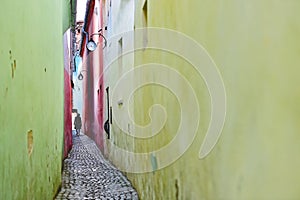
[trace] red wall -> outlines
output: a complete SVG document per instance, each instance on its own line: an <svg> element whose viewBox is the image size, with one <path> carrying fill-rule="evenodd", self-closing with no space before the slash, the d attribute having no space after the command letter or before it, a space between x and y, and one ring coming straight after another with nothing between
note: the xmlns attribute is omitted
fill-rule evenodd
<svg viewBox="0 0 300 200"><path fill-rule="evenodd" d="M67 70L64 70L64 97L65 95L64 102L64 158L67 157L68 153L72 147L72 115L71 92L71 82L69 72L68 74Z"/></svg>
<svg viewBox="0 0 300 200"><path fill-rule="evenodd" d="M68 48L68 41L67 39L68 35L66 32L64 35L64 158L66 158L68 154L68 153L72 147L72 92L70 74L70 56Z"/></svg>

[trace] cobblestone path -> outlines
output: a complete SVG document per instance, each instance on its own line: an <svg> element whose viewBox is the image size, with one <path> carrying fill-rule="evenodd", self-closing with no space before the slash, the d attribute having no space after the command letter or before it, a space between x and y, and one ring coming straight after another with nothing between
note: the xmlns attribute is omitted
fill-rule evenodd
<svg viewBox="0 0 300 200"><path fill-rule="evenodd" d="M101 152L93 141L85 135L80 135L82 136L73 137L73 147L68 156L65 160L62 178L62 187L55 199L117 199L123 200L124 199L137 200L138 198L137 192L133 188L127 178L117 169L104 159Z"/></svg>

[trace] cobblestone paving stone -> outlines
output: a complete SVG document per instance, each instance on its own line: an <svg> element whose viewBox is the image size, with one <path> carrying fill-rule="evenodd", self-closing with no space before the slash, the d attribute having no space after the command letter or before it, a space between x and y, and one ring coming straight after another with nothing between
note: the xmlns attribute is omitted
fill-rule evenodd
<svg viewBox="0 0 300 200"><path fill-rule="evenodd" d="M103 200L101 199L138 200L138 194L124 175L104 158L101 152L93 141L85 135L73 137L73 146L68 156L64 161L64 166L62 178L62 187L55 199L96 199Z"/></svg>

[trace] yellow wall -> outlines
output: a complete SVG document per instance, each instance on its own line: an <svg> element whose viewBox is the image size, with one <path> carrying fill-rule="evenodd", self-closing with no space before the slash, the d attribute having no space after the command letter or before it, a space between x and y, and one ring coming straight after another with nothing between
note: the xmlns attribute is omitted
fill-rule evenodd
<svg viewBox="0 0 300 200"><path fill-rule="evenodd" d="M299 65L300 42L299 38L300 26L299 16L300 2L291 0L283 1L232 1L222 2L199 0L188 1L170 0L148 0L148 10L147 25L143 13L143 1L136 0L135 24L136 28L147 26L159 27L177 30L191 37L203 46L212 57L219 69L225 85L227 97L227 115L225 125L220 139L212 152L203 160L198 160L199 150L209 123L211 108L209 95L203 79L194 76L194 71L188 69L192 66L183 59L170 53L153 50L138 51L134 54L135 60L135 67L150 62L162 63L173 67L190 80L196 93L201 111L201 118L198 131L194 142L181 158L171 165L155 172L137 174L131 173L127 174L140 194L141 199L228 199L232 200L249 199L299 199L300 163L300 139L299 106L300 98L299 87L300 81L298 77L300 72ZM164 106L168 117L165 125L158 135L148 140L134 139L134 147L126 145L126 140L119 139L119 146L139 152L149 152L164 146L173 138L180 121L180 102L166 89L156 85L148 85L136 91L134 98L134 118L136 123L143 125L150 123L148 112L150 106L157 103ZM131 169L134 165L155 167L152 162L146 163L127 163L127 167ZM111 159L117 163L127 159L121 154L114 154ZM145 76L134 78L156 80L160 78L151 73ZM155 37L156 42L163 43L166 38ZM122 138L122 132L118 132L115 137ZM182 101L189 102L189 95ZM158 119L161 115L153 113ZM188 52L190 48L182 46ZM153 130L158 124L152 124ZM181 81L176 87L181 88ZM172 77L165 76L166 81ZM193 130L186 128L187 133ZM158 169L161 163L158 159Z"/></svg>
<svg viewBox="0 0 300 200"><path fill-rule="evenodd" d="M67 29L69 22L69 18L63 18L63 12L67 17L69 12L67 1L62 2L57 0L53 1L15 1L6 0L1 1L0 16L0 127L0 199L52 199L61 183L61 165L63 146L63 50L63 30Z"/></svg>

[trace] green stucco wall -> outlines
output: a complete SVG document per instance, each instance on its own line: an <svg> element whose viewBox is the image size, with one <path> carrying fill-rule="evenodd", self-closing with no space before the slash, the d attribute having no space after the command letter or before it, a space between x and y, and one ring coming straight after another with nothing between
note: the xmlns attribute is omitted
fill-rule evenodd
<svg viewBox="0 0 300 200"><path fill-rule="evenodd" d="M60 1L15 1L5 0L1 2L0 17L0 129L0 199L52 199L60 185L62 152L63 148L63 46L62 36L69 20L65 18L63 24L63 13L68 13L67 6Z"/></svg>
<svg viewBox="0 0 300 200"><path fill-rule="evenodd" d="M62 23L63 29L62 27L63 34L71 25L71 1L67 0L63 0L61 1L62 7ZM72 1L75 5L76 1L75 3L76 0L73 0Z"/></svg>
<svg viewBox="0 0 300 200"><path fill-rule="evenodd" d="M161 27L177 30L191 37L204 46L217 65L223 78L227 95L227 115L225 125L220 139L211 154L203 160L198 160L199 150L209 123L211 106L207 89L203 81L191 79L192 84L197 84L195 89L201 111L201 119L198 133L192 145L180 159L166 168L155 172L140 174L127 174L139 193L141 199L201 199L213 200L224 199L228 200L275 199L300 199L300 193L299 183L300 179L300 144L300 125L299 120L300 116L299 67L300 42L299 38L300 30L300 2L291 0L281 1L237 1L231 0L227 2L202 0L183 1L175 0L148 0L148 26ZM174 95L159 86L148 86L137 90L134 99L134 116L137 124L144 125L150 122L148 110L154 103L164 105L169 117L160 134L148 140L134 140L134 145L120 133L115 131L114 142L121 147L133 150L137 152L148 152L166 145L173 137L180 120L180 113L179 104ZM135 52L135 66L150 62L162 63L173 67L186 77L194 77L194 71L188 70L189 64L180 58L165 52L160 52L153 50ZM136 0L135 28L145 26L143 15L143 1ZM109 158L117 164L127 162L126 157L112 153ZM156 40L163 43L166 38L157 37ZM149 165L146 163L130 163L129 165ZM188 97L183 101L189 101ZM114 152L112 148L108 150Z"/></svg>

